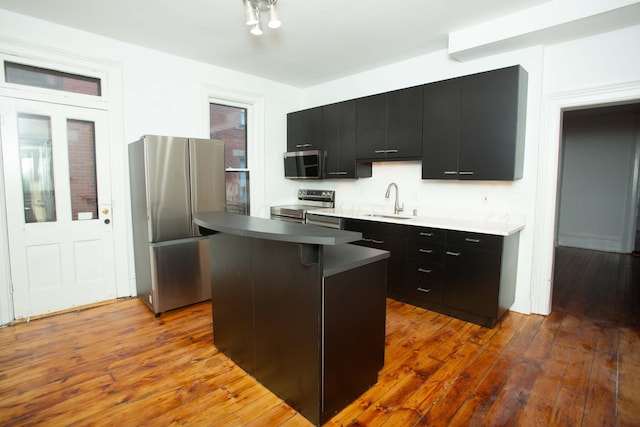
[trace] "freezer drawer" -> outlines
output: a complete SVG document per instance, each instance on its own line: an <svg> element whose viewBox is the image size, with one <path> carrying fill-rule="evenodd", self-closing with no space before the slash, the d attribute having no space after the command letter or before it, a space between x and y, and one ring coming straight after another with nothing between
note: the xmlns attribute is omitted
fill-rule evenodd
<svg viewBox="0 0 640 427"><path fill-rule="evenodd" d="M145 286L139 281L138 295L152 310L157 315L166 311L207 300L211 298L210 284L209 243L208 238L201 238L150 245L151 286Z"/></svg>

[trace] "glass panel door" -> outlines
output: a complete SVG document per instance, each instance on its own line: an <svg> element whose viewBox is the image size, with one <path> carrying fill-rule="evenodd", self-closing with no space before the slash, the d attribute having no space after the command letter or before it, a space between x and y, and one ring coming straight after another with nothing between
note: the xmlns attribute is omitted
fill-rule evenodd
<svg viewBox="0 0 640 427"><path fill-rule="evenodd" d="M2 119L1 135L5 197L11 279L13 286L14 315L18 319L67 309L116 297L114 234L112 230L110 156L107 113L96 109L75 107L58 104L13 99L0 97L0 112Z"/></svg>
<svg viewBox="0 0 640 427"><path fill-rule="evenodd" d="M98 218L97 180L96 175L95 140L95 123L90 121L67 119L67 135L70 183L72 220L89 220Z"/></svg>
<svg viewBox="0 0 640 427"><path fill-rule="evenodd" d="M22 175L22 186L25 223L56 221L55 191L54 184L51 127L51 117L21 114L18 117L18 132L20 156L20 164Z"/></svg>

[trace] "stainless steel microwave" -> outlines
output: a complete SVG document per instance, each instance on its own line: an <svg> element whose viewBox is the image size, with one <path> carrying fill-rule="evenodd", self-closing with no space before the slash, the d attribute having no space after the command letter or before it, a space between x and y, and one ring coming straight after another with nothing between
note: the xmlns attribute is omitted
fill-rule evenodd
<svg viewBox="0 0 640 427"><path fill-rule="evenodd" d="M285 178L296 179L320 179L324 177L324 150L306 150L306 151L284 152L284 166Z"/></svg>

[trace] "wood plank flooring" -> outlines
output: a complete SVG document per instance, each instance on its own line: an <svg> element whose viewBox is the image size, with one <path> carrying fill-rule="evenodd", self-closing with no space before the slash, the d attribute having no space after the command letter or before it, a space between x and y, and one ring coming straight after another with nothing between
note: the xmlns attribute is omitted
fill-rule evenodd
<svg viewBox="0 0 640 427"><path fill-rule="evenodd" d="M560 247L557 252L553 312L548 316L509 314L492 330L388 299L386 350L386 362L377 384L328 422L326 426L457 426L462 425L483 426L640 426L640 258ZM218 352L213 345L210 303L203 303L164 314L158 319L137 299L129 299L106 305L36 320L0 329L0 425L155 426L177 425L200 426L309 426L307 421Z"/></svg>

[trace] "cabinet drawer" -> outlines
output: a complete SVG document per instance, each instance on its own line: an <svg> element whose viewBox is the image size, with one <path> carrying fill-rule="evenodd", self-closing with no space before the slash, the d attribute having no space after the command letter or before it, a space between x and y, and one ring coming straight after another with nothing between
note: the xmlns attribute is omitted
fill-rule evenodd
<svg viewBox="0 0 640 427"><path fill-rule="evenodd" d="M447 231L447 247L454 246L468 247L473 248L489 250L502 250L503 237L501 236L479 233L463 232L449 230L451 231Z"/></svg>
<svg viewBox="0 0 640 427"><path fill-rule="evenodd" d="M413 241L409 240L408 253L409 258L414 258L423 262L432 262L442 264L444 263L444 256L445 252L444 245L427 242Z"/></svg>
<svg viewBox="0 0 640 427"><path fill-rule="evenodd" d="M443 298L443 286L440 284L417 284L416 287L407 290L408 295L412 298L419 301L427 301L439 304L442 304Z"/></svg>
<svg viewBox="0 0 640 427"><path fill-rule="evenodd" d="M407 231L407 226L396 224L387 223L375 221L371 221L352 219L347 218L345 221L345 230L361 232L363 234L363 238L372 238L379 239L384 236L388 236L396 238L401 238L406 239Z"/></svg>
<svg viewBox="0 0 640 427"><path fill-rule="evenodd" d="M437 284L442 284L444 279L444 267L439 264L410 260L407 264L408 271L407 272L407 278L413 282Z"/></svg>
<svg viewBox="0 0 640 427"><path fill-rule="evenodd" d="M412 240L423 242L440 243L444 244L446 236L446 230L433 228L412 227L409 233L409 239Z"/></svg>
<svg viewBox="0 0 640 427"><path fill-rule="evenodd" d="M443 300L444 276L443 266L431 264L409 263L409 269L406 280L405 292L411 297L416 299L429 301L441 304Z"/></svg>

